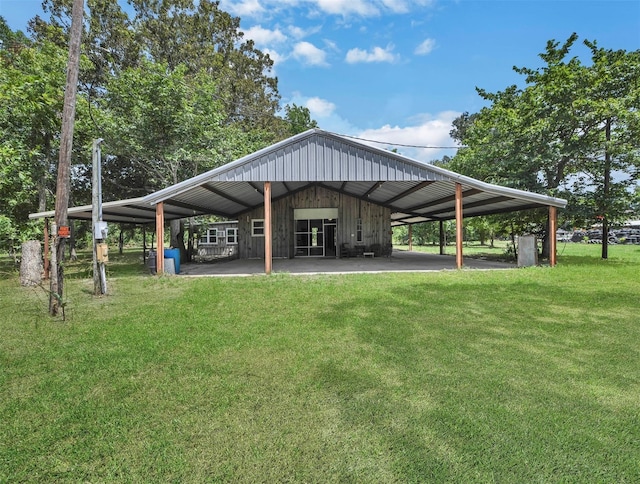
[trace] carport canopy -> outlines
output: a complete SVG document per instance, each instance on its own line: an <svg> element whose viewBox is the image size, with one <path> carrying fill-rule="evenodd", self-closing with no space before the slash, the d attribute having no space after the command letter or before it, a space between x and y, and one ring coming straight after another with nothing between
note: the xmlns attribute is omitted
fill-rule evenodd
<svg viewBox="0 0 640 484"><path fill-rule="evenodd" d="M158 204L162 205L163 221L209 214L235 220L241 214L267 203L265 193L268 188L271 202L315 185L390 208L392 226L438 221L548 207L555 217L555 209L566 207L566 200L487 183L343 136L318 129L311 129L212 170L143 197L102 203L103 221L143 224L158 221ZM91 205L69 208L67 216L71 219L91 220ZM54 217L54 212L30 213L30 218Z"/></svg>

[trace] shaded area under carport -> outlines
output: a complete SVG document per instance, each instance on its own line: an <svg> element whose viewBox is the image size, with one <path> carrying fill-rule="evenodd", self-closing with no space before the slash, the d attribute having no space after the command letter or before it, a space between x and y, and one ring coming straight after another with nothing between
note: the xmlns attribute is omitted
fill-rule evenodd
<svg viewBox="0 0 640 484"><path fill-rule="evenodd" d="M450 270L456 270L456 256L439 255L416 252L394 250L390 258L383 257L377 258L311 258L273 259L273 272L278 273L301 274L322 274L400 272L420 272ZM243 276L264 274L264 259L253 259L247 260L235 259L205 263L186 263L181 265L180 276ZM468 258L464 259L464 268L485 270L494 269L511 269L517 266L513 263Z"/></svg>

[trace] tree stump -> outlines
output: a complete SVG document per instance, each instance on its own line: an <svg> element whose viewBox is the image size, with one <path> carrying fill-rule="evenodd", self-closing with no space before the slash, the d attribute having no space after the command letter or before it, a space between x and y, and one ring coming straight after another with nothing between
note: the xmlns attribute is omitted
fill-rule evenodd
<svg viewBox="0 0 640 484"><path fill-rule="evenodd" d="M39 241L35 240L27 241L22 244L22 255L20 267L20 282L22 286L32 286L39 285L42 281L43 266L41 245Z"/></svg>

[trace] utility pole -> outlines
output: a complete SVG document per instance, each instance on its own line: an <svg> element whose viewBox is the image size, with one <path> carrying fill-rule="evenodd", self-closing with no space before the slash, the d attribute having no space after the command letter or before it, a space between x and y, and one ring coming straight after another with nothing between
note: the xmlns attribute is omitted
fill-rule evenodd
<svg viewBox="0 0 640 484"><path fill-rule="evenodd" d="M55 220L58 232L68 228L68 209L70 189L71 158L72 152L75 113L83 16L84 6L84 0L74 0L72 8L72 21L70 35L69 53L62 119L58 172L56 189ZM61 264L64 260L65 244L65 237L58 237L58 233L53 233L54 249L57 253L55 259L52 254L49 311L52 316L57 315L62 304L64 288L64 270Z"/></svg>
<svg viewBox="0 0 640 484"><path fill-rule="evenodd" d="M102 198L101 175L101 151L100 146L104 139L94 139L92 147L92 212L93 256L93 267L94 295L103 295L107 293L106 275L105 264L106 250L105 245L101 243L106 237L107 228L102 219Z"/></svg>

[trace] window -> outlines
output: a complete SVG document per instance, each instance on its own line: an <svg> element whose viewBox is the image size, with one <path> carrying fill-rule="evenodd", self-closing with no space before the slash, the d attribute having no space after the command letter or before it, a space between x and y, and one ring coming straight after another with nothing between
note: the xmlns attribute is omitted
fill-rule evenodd
<svg viewBox="0 0 640 484"><path fill-rule="evenodd" d="M216 228L210 228L203 234L199 241L202 244L217 244L218 242L218 229Z"/></svg>
<svg viewBox="0 0 640 484"><path fill-rule="evenodd" d="M325 224L335 226L335 222L332 222L326 219L312 219L308 220L295 220L295 255L300 257L319 256L324 256L324 228Z"/></svg>
<svg viewBox="0 0 640 484"><path fill-rule="evenodd" d="M265 228L264 219L252 219L251 224L251 232L253 237L264 237L265 233Z"/></svg>
<svg viewBox="0 0 640 484"><path fill-rule="evenodd" d="M237 243L237 228L228 228L227 231L227 245L236 245Z"/></svg>
<svg viewBox="0 0 640 484"><path fill-rule="evenodd" d="M356 225L356 242L363 242L362 220L361 218L357 218Z"/></svg>

